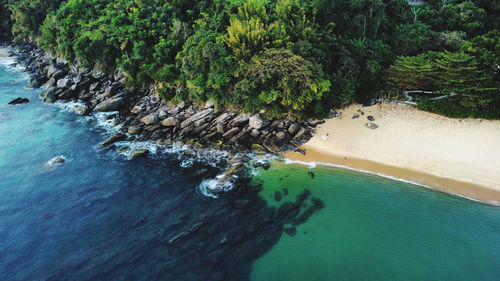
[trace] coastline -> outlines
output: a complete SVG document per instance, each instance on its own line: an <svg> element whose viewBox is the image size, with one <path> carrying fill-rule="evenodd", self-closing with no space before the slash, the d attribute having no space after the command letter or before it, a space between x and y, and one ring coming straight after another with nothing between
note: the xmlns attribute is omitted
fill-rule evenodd
<svg viewBox="0 0 500 281"><path fill-rule="evenodd" d="M500 148L495 145L500 136L500 121L494 121L470 119L453 119L403 106L390 104L379 104L369 107L353 105L341 111L344 117L327 120L325 124L319 125L316 133L312 139L301 147L306 151L305 155L288 151L284 156L293 161L321 163L334 165L396 178L422 185L438 190L495 205L500 205ZM374 116L378 128L372 129L366 127L367 116ZM356 119L351 119L354 114L361 115ZM356 110L363 110L364 116Z"/></svg>

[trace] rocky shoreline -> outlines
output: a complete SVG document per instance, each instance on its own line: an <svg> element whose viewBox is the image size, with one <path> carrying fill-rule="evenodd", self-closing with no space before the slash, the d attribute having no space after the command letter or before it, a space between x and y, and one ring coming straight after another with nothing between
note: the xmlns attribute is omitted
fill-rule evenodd
<svg viewBox="0 0 500 281"><path fill-rule="evenodd" d="M209 188L213 193L227 190L229 185L234 185L238 179L248 178L249 155L278 155L287 150L300 151L299 146L311 138L316 125L325 121L317 120L302 121L292 116L270 119L266 118L262 112L253 115L236 111L215 110L213 102L207 101L202 107L191 102L183 102L176 104L165 101L151 89L126 89L124 85L126 77L118 70L111 74L95 69L75 67L30 43L10 44L16 51L9 54L16 57L16 64L25 66L25 71L31 75L31 87L36 88L45 87L40 95L43 101L48 103L61 102L78 102L73 111L79 115L88 115L94 112L117 112L115 124L119 131L103 142L103 151L118 149L114 143L122 141L152 141L164 148L184 147L183 151L187 156L196 157L208 150L223 153L230 156L221 169L225 170ZM146 149L136 149L130 152L130 158L145 157L150 152ZM268 163L257 161L252 165L269 167Z"/></svg>

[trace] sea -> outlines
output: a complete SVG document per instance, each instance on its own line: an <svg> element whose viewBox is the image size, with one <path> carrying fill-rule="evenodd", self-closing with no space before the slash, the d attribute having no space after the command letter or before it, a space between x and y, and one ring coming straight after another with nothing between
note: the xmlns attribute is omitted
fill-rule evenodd
<svg viewBox="0 0 500 281"><path fill-rule="evenodd" d="M29 77L20 66L13 66L14 58L0 58L0 280L253 280L257 281L290 280L318 281L323 280L500 280L500 207L478 202L389 178L341 168L290 162L275 157L269 169L257 168L250 182L218 196L208 196L199 188L221 171L213 163L186 157L179 148L161 148L152 143L122 143L121 146L148 148L151 152L147 158L130 159L130 149L103 149L100 143L116 131L114 113L79 116L72 112L72 104L44 104L39 98L40 89L29 89ZM17 105L7 104L16 97L29 98L29 103ZM49 163L55 156L64 159L64 163Z"/></svg>

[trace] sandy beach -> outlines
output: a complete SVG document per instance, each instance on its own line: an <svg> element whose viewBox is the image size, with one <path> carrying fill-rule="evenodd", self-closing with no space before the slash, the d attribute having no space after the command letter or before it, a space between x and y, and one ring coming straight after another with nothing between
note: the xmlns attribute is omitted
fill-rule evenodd
<svg viewBox="0 0 500 281"><path fill-rule="evenodd" d="M298 161L335 164L394 177L425 185L443 191L494 204L500 204L500 121L493 121L477 119L454 119L418 110L412 107L384 103L366 107L357 104L337 112L342 113L342 118L327 119L325 123L318 126L314 137L301 147L306 151L306 156L299 153L286 153L285 157ZM372 123L378 125L376 129L367 128L366 123ZM375 120L371 122L366 118L372 115ZM361 116L356 119L352 118L355 113ZM356 110L363 110L364 116Z"/></svg>

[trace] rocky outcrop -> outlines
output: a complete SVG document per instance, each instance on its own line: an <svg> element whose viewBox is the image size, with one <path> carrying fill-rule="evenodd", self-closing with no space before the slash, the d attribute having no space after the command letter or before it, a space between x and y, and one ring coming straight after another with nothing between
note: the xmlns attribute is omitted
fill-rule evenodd
<svg viewBox="0 0 500 281"><path fill-rule="evenodd" d="M121 110L126 104L127 100L123 97L113 97L111 98L103 101L96 105L95 109L102 112L117 111Z"/></svg>
<svg viewBox="0 0 500 281"><path fill-rule="evenodd" d="M18 98L12 100L7 104L14 105L28 103L29 101L29 99L25 98L18 97Z"/></svg>
<svg viewBox="0 0 500 281"><path fill-rule="evenodd" d="M287 149L295 149L312 135L313 129L321 120L305 122L289 116L278 118L267 118L261 114L253 115L241 112L216 110L214 101L208 101L199 107L189 102L174 104L163 100L150 89L124 90L122 73L116 70L111 76L99 70L87 68L80 69L71 66L62 60L54 58L50 54L31 46L21 47L18 63L28 65L26 70L32 74L32 85L41 86L44 82L46 89L41 94L42 101L51 103L59 100L80 102L74 109L75 114L86 115L94 111L106 112L118 110L119 116L117 120L121 133L139 141L152 140L161 143L172 143L180 141L196 149L208 148L235 152L278 153Z"/></svg>

